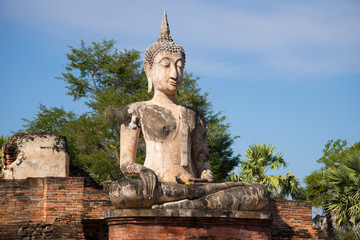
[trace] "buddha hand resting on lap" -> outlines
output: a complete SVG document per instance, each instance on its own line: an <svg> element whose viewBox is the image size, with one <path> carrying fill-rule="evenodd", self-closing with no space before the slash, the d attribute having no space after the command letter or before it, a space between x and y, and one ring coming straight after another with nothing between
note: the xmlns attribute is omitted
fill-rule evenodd
<svg viewBox="0 0 360 240"><path fill-rule="evenodd" d="M269 194L265 187L259 184L246 184L238 182L212 183L213 177L210 166L207 137L204 119L199 112L176 101L175 95L179 90L182 82L185 59L185 53L182 47L174 42L171 38L165 12L158 40L146 50L144 66L148 81L148 87L149 93L154 87L154 97L149 101L132 103L123 109L120 142L121 151L120 156L120 164L121 170L125 176L140 175L139 179L125 178L111 184L110 191L110 199L117 208L184 208L209 209L246 210L258 210L267 205ZM142 133L146 147L146 158L143 166L135 162L138 140ZM185 181L190 182L190 185L185 184Z"/></svg>

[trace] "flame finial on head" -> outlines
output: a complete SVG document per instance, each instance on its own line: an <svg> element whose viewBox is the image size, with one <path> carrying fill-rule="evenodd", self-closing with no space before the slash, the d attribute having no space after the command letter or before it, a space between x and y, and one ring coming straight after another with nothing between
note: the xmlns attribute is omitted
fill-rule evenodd
<svg viewBox="0 0 360 240"><path fill-rule="evenodd" d="M158 42L167 41L173 41L173 40L170 35L170 31L167 19L166 11L164 9L164 12L161 26L160 33L160 34L157 40Z"/></svg>
<svg viewBox="0 0 360 240"><path fill-rule="evenodd" d="M162 51L179 52L183 53L184 59L184 63L185 61L185 53L183 48L178 44L174 42L170 35L170 30L169 25L167 19L166 11L164 11L159 37L157 38L157 42L148 47L145 52L145 61L147 61L150 65L152 68L154 58L158 53Z"/></svg>

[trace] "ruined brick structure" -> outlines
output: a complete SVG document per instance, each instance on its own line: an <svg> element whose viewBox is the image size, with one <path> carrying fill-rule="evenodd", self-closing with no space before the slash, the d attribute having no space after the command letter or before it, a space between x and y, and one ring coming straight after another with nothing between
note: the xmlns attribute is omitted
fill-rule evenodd
<svg viewBox="0 0 360 240"><path fill-rule="evenodd" d="M208 218L192 218L184 217L180 218L176 217L172 218L160 217L158 218L141 219L127 218L120 219L122 224L127 226L123 228L110 228L109 231L110 240L123 239L263 239L261 240L271 239L271 234L269 226L272 222L270 220L244 219L231 219L214 217ZM108 225L119 224L119 220L115 221L111 220Z"/></svg>
<svg viewBox="0 0 360 240"><path fill-rule="evenodd" d="M88 173L72 165L69 160L65 137L47 133L20 133L14 135L2 148L3 170L0 182L0 239L109 239L108 228L115 239L122 238L179 239L195 238L210 239L216 238L251 239L324 239L312 226L310 202L298 201L274 200L260 213L270 217L258 218L250 217L251 213L241 212L242 218L218 216L213 215L207 216L190 217L186 214L178 217L165 217L161 215L154 217L145 216L133 217L126 217L122 214L116 218L104 218L105 212L113 212L121 209L114 210L109 197L109 182L100 185L91 178ZM259 214L255 210L252 214ZM110 226L116 224L116 228Z"/></svg>
<svg viewBox="0 0 360 240"><path fill-rule="evenodd" d="M1 178L6 179L25 179L29 177L69 177L69 172L70 156L69 156L66 137L61 135L57 135L52 133L36 132L25 132L23 133L16 133L8 142L3 144L1 152L2 166Z"/></svg>
<svg viewBox="0 0 360 240"><path fill-rule="evenodd" d="M1 199L0 214L0 239L19 239L29 237L34 237L34 239L83 239L87 238L98 239L107 239L107 227L103 218L104 210L110 208L110 203L107 191L95 186L86 186L84 177L73 177L61 178L49 177L47 178L30 178L22 180L0 180L0 195Z"/></svg>
<svg viewBox="0 0 360 240"><path fill-rule="evenodd" d="M0 180L0 239L48 239L107 239L108 234L106 221L104 219L104 212L112 208L106 186L99 186L88 177L80 170L70 172L70 176L82 176L80 177L65 177L31 178L19 180ZM318 231L312 228L311 213L311 203L306 201L272 200L270 204L265 210L274 213L274 219L263 222L254 220L251 227L245 224L247 220L232 220L225 223L225 219L218 218L214 221L210 219L154 219L152 229L156 225L165 231L161 234L162 239L168 238L172 239L176 233L179 238L185 238L184 232L177 232L170 227L176 224L188 224L188 231L198 232L203 231L204 227L211 228L215 231L221 231L230 238L235 237L241 239L262 239L263 234L258 231L265 224L271 225L270 239L325 239L324 236L320 237ZM134 227L131 223L132 219L128 219L128 227ZM126 233L122 233L122 238L127 238ZM166 230L170 233L167 237Z"/></svg>
<svg viewBox="0 0 360 240"><path fill-rule="evenodd" d="M264 211L274 212L274 217L271 224L271 233L272 239L328 239L327 235L323 232L318 229L312 228L312 207L310 201L288 200L283 200L278 199L274 200L271 200L269 205Z"/></svg>

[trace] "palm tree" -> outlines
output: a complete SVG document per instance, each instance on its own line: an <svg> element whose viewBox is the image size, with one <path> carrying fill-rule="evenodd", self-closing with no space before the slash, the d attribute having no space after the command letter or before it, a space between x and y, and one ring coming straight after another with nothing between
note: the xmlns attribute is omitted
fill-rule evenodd
<svg viewBox="0 0 360 240"><path fill-rule="evenodd" d="M332 167L327 175L328 182L334 186L334 193L329 202L329 208L332 212L336 223L339 226L343 226L348 225L351 227L355 227L359 228L360 220L360 152L356 152L348 155L341 166L336 168Z"/></svg>
<svg viewBox="0 0 360 240"><path fill-rule="evenodd" d="M335 231L331 212L329 208L329 200L332 195L332 187L327 180L328 168L322 168L319 170L314 171L306 177L306 182L307 186L305 190L306 198L311 200L313 207L322 208L323 212L326 219L326 230L330 238L331 239L335 239Z"/></svg>
<svg viewBox="0 0 360 240"><path fill-rule="evenodd" d="M246 183L251 183L255 182L263 184L277 197L284 198L290 195L293 198L302 198L303 194L300 187L299 182L290 171L286 176L278 175L267 175L268 171L277 169L281 167L286 167L287 165L281 153L276 153L275 150L276 150L274 146L266 144L260 145L259 143L254 145L250 145L248 149L245 154L247 161L241 161L242 165L242 170L240 170L240 175L232 174L231 180L236 181L242 181Z"/></svg>
<svg viewBox="0 0 360 240"><path fill-rule="evenodd" d="M277 197L284 199L289 196L291 196L293 200L294 199L303 199L305 198L305 194L304 189L300 187L300 183L298 179L290 172L288 172L285 176L279 175L275 177L279 177L279 186L280 192Z"/></svg>

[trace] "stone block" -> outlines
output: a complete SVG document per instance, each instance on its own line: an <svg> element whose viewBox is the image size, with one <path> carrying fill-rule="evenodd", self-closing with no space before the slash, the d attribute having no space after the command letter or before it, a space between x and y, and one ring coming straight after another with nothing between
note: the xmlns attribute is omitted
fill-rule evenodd
<svg viewBox="0 0 360 240"><path fill-rule="evenodd" d="M25 179L29 177L69 177L69 168L70 156L69 156L67 144L65 136L58 135L50 133L29 133L16 133L7 143L3 144L2 151L2 159L3 169L1 175L3 179Z"/></svg>

